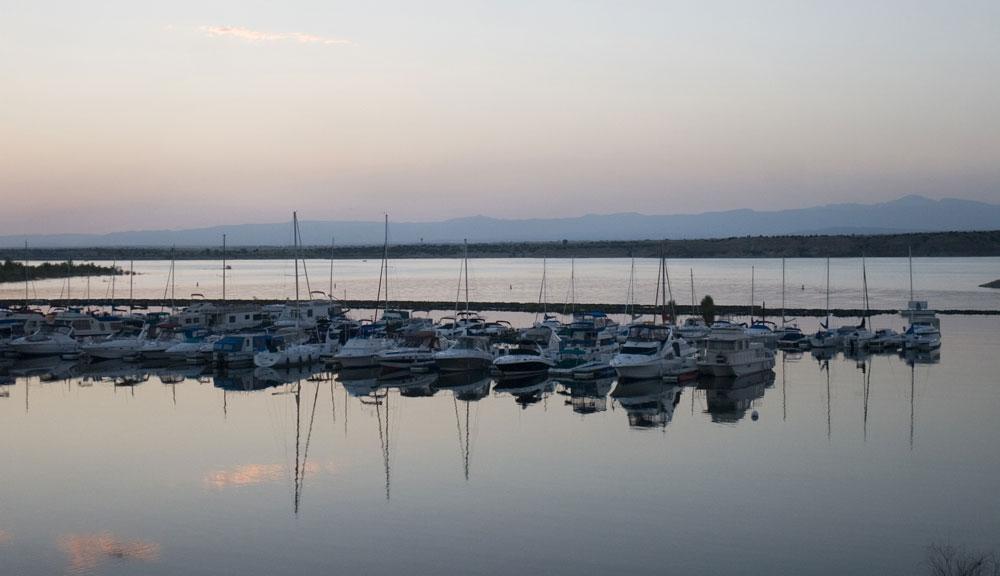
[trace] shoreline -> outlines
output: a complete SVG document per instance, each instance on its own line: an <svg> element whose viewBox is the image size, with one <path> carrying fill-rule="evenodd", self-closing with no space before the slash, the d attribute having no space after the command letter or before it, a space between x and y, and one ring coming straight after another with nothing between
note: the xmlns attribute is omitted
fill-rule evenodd
<svg viewBox="0 0 1000 576"><path fill-rule="evenodd" d="M578 311L598 310L607 314L624 314L631 311L637 314L650 315L662 310L662 306L635 305L600 303L579 303L572 305L567 303L507 302L469 302L469 310L479 312L516 312L565 314L572 308ZM113 305L120 308L131 305L135 309L169 308L172 301L160 299L115 299L68 300L60 299L31 299L28 304L37 307L109 307ZM424 312L436 311L454 314L456 303L441 301L396 301L391 303L390 308ZM1000 316L1000 309L939 309L934 311L939 315ZM810 308L785 308L785 318L800 317L822 318L828 315L826 309ZM748 316L748 305L728 305L715 303L715 316ZM224 303L234 305L251 305L284 304L291 301L283 299L229 299ZM372 300L337 300L340 304L350 309L372 310L379 304ZM829 315L833 317L862 317L865 313L864 309L848 308L830 309ZM774 318L780 316L781 310L777 309L754 307L754 317ZM222 300L176 299L172 302L175 308L202 302L221 304ZM676 304L675 308L678 316L689 316L698 313L698 306ZM0 308L21 308L26 302L22 299L0 299ZM904 309L869 309L868 316L885 315L898 315Z"/></svg>

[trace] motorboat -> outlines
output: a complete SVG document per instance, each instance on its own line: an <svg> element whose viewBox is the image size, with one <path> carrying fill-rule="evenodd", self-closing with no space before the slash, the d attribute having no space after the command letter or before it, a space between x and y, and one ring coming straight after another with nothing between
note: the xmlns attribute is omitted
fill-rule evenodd
<svg viewBox="0 0 1000 576"><path fill-rule="evenodd" d="M20 356L42 356L75 354L80 352L80 345L74 337L73 327L62 325L51 327L47 326L40 329L33 334L12 340L9 345L9 350Z"/></svg>
<svg viewBox="0 0 1000 576"><path fill-rule="evenodd" d="M697 371L697 350L684 339L675 337L672 327L659 324L638 324L631 327L629 335L620 352L609 363L621 378L638 379L661 378L665 377L678 378L689 375L693 376Z"/></svg>
<svg viewBox="0 0 1000 576"><path fill-rule="evenodd" d="M502 345L497 348L497 356L493 363L498 372L504 377L520 377L547 373L549 369L555 366L560 347L560 340L555 331L549 325L539 324L524 331L516 343L512 345Z"/></svg>
<svg viewBox="0 0 1000 576"><path fill-rule="evenodd" d="M699 316L687 317L682 324L676 328L677 335L689 342L695 342L703 339L708 336L711 330L710 326L708 326L703 318Z"/></svg>
<svg viewBox="0 0 1000 576"><path fill-rule="evenodd" d="M796 326L785 326L776 331L776 335L778 335L776 344L777 348L784 350L794 350L802 348L804 344L808 344L808 337Z"/></svg>
<svg viewBox="0 0 1000 576"><path fill-rule="evenodd" d="M383 377L396 372L409 372L413 370L428 370L435 364L434 355L450 346L451 342L439 336L434 330L424 330L410 333L406 336L400 346L381 351L377 355L377 361Z"/></svg>
<svg viewBox="0 0 1000 576"><path fill-rule="evenodd" d="M741 327L729 327L725 328L715 328L706 340L701 357L697 362L699 371L703 374L713 376L740 376L773 369L775 362L774 353L766 348L763 343L755 341Z"/></svg>
<svg viewBox="0 0 1000 576"><path fill-rule="evenodd" d="M572 376L575 369L587 365L587 372L591 373L602 368L608 369L610 360L618 350L617 331L617 324L609 320L602 312L591 312L576 316L564 330L564 336L560 338L561 348L557 364L550 374L555 377Z"/></svg>
<svg viewBox="0 0 1000 576"><path fill-rule="evenodd" d="M244 367L253 365L255 355L259 352L268 350L273 337L265 333L251 333L249 334L233 334L225 336L213 344L212 353L212 359L214 364L221 367Z"/></svg>
<svg viewBox="0 0 1000 576"><path fill-rule="evenodd" d="M909 326L903 335L903 345L906 349L925 350L931 350L941 347L941 334L938 327L930 323L917 323Z"/></svg>
<svg viewBox="0 0 1000 576"><path fill-rule="evenodd" d="M371 368L377 366L379 353L396 347L395 341L388 338L385 333L380 330L381 326L371 325L365 325L359 330L357 335L346 342L333 357L333 361L337 363L344 368Z"/></svg>
<svg viewBox="0 0 1000 576"><path fill-rule="evenodd" d="M869 349L874 350L889 350L901 347L903 338L899 333L894 330L889 328L876 330L873 336L867 343Z"/></svg>
<svg viewBox="0 0 1000 576"><path fill-rule="evenodd" d="M446 349L433 354L434 365L442 372L464 372L488 369L492 365L494 358L490 348L489 338L481 336L459 336L451 346Z"/></svg>
<svg viewBox="0 0 1000 576"><path fill-rule="evenodd" d="M81 351L93 360L104 360L121 359L127 356L135 355L147 339L149 326L147 324L139 334L133 335L118 334L101 340L97 340L86 343L81 346Z"/></svg>

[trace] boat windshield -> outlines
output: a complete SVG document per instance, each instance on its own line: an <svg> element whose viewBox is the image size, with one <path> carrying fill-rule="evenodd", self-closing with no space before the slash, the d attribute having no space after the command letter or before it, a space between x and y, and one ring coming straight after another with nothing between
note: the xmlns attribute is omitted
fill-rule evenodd
<svg viewBox="0 0 1000 576"><path fill-rule="evenodd" d="M648 346L625 346L621 350L622 354L641 355L653 355L658 351L658 347Z"/></svg>

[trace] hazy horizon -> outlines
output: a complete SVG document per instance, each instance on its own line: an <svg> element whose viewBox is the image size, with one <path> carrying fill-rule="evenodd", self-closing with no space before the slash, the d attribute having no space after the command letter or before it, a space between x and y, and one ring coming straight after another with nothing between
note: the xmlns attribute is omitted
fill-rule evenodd
<svg viewBox="0 0 1000 576"><path fill-rule="evenodd" d="M424 3L199 3L183 0L169 4L35 2L0 8L0 71L5 81L0 142L0 227L6 235L181 228L284 221L293 209L309 220L376 220L386 211L397 221L422 222L481 214L499 218L544 218L608 213L683 214L743 208L774 210L846 202L881 203L907 194L994 202L1000 190L1000 37L1000 4L988 2L782 3L755 4L732 2L693 5L660 2Z"/></svg>

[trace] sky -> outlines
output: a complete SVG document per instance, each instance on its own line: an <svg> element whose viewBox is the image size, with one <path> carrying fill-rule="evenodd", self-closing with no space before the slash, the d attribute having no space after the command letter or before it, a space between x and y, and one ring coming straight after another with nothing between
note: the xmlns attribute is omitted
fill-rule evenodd
<svg viewBox="0 0 1000 576"><path fill-rule="evenodd" d="M378 220L385 211L395 220L422 221L479 214L517 218L624 212L667 214L738 208L778 209L839 202L876 202L910 194L998 201L1000 185L1000 1L627 1L260 1L78 2L0 0L0 228L5 234L107 231L285 221L293 209L308 219Z"/></svg>

